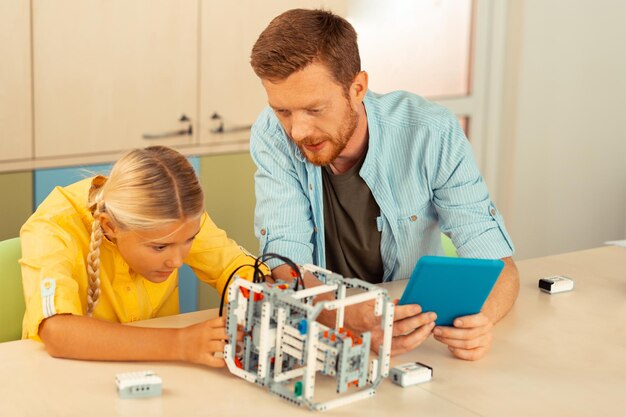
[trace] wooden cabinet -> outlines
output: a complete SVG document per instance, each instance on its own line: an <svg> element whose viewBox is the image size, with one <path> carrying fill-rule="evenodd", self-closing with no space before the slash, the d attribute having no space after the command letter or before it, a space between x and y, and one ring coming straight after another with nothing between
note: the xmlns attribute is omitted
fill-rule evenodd
<svg viewBox="0 0 626 417"><path fill-rule="evenodd" d="M328 0L324 1L294 0L287 2L283 0L249 0L227 1L201 0L201 49L200 64L201 72L200 99L200 128L199 139L201 143L223 140L220 136L211 134L211 129L215 129L218 123L210 118L216 112L222 117L225 131L235 129L235 133L227 135L229 140L249 140L249 131L241 128L252 124L267 103L266 95L260 81L250 66L250 54L255 41L272 19L283 11L293 8L306 8L323 7L345 16L348 0Z"/></svg>
<svg viewBox="0 0 626 417"><path fill-rule="evenodd" d="M180 2L164 0L77 0L33 0L33 23L34 98L36 158L116 151L153 144L173 145L188 144L194 142L194 135L180 135L159 139L144 139L144 134L159 134L189 129L189 122L178 122L183 113L194 123L197 118L198 30L198 1L188 0Z"/></svg>
<svg viewBox="0 0 626 417"><path fill-rule="evenodd" d="M0 50L2 54L0 61L0 160L10 160L30 158L32 151L31 62L30 47L30 7L28 1L0 1Z"/></svg>
<svg viewBox="0 0 626 417"><path fill-rule="evenodd" d="M292 7L325 7L345 16L347 0L312 1L308 0L251 0L229 1L205 0L56 0L0 1L0 47L7 59L0 61L0 172L96 163L115 159L127 149L158 144L172 146L189 155L239 151L247 150L249 130L241 128L252 124L266 103L265 91L249 64L250 51L258 35L276 15ZM211 132L220 124L210 117L217 112L222 118L225 134Z"/></svg>

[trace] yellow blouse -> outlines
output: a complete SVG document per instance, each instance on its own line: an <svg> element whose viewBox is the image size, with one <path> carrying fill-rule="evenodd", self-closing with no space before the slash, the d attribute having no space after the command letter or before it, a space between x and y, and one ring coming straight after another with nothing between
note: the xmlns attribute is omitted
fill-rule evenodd
<svg viewBox="0 0 626 417"><path fill-rule="evenodd" d="M22 248L21 268L26 305L22 337L39 340L38 332L40 323L52 314L69 314L82 315L86 314L88 278L86 260L88 253L93 218L87 207L87 198L92 179L88 178L67 187L57 187L44 201L23 226L20 233ZM154 283L131 271L114 243L103 237L100 253L100 268L101 294L94 311L93 317L113 322L123 323L170 315L179 313L178 288L178 272L174 271L168 279L161 283ZM202 215L201 227L184 262L191 267L199 278L214 287L221 294L231 273L241 265L253 264L255 259L217 227L206 212ZM251 280L253 268L243 267L236 272L238 276Z"/></svg>

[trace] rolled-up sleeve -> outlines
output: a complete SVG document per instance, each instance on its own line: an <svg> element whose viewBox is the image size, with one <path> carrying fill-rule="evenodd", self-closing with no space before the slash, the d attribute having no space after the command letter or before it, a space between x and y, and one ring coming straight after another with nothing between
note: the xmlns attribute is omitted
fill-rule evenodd
<svg viewBox="0 0 626 417"><path fill-rule="evenodd" d="M478 169L469 143L454 116L450 115L447 129L441 132L439 146L434 148L437 154L430 160L434 161L433 202L439 217L441 231L450 236L460 257L489 258L504 258L512 255L514 251L513 243L505 227L503 219L489 195L487 187Z"/></svg>
<svg viewBox="0 0 626 417"><path fill-rule="evenodd" d="M28 221L22 228L20 234L22 250L22 257L20 261L26 309L23 321L22 332L22 337L39 340L39 326L44 319L55 314L66 314L83 315L83 308L79 295L79 283L74 279L75 257L78 251L70 234L57 224L43 217L39 217ZM51 289L46 295L42 297L42 287L45 291L45 284Z"/></svg>

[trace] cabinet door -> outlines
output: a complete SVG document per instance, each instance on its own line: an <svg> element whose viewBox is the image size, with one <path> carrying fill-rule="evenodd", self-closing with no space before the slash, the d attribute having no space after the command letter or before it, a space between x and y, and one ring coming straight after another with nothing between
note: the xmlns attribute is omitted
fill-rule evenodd
<svg viewBox="0 0 626 417"><path fill-rule="evenodd" d="M100 153L158 144L173 146L193 143L193 135L186 134L156 139L143 139L144 134L158 134L188 130L189 122L178 122L183 113L192 121L196 122L197 100L198 1L140 0L59 0L53 1L33 0L34 113L35 117L35 156L43 157Z"/></svg>
<svg viewBox="0 0 626 417"><path fill-rule="evenodd" d="M31 85L30 30L30 9L28 1L0 1L0 50L2 54L0 61L0 161L31 158L32 153Z"/></svg>
<svg viewBox="0 0 626 417"><path fill-rule="evenodd" d="M288 2L281 0L249 0L225 1L201 0L201 71L200 102L200 141L204 143L225 140L238 140L248 142L249 130L243 128L250 126L267 103L265 92L260 81L250 66L250 53L257 38L274 17L287 10L294 8L326 8L344 17L347 9L347 0L292 0ZM234 134L217 135L210 132L219 126L219 122L210 117L216 112L221 116L225 133L235 130Z"/></svg>

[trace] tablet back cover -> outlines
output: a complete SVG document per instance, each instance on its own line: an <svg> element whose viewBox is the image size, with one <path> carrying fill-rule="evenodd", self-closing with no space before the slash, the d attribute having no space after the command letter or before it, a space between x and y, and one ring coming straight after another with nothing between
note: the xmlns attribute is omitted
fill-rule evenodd
<svg viewBox="0 0 626 417"><path fill-rule="evenodd" d="M423 256L418 262L411 276L399 303L400 305L409 304L419 304L424 312L433 311L437 314L436 325L451 326L455 318L480 312L483 305L504 266L504 262L500 260L427 256Z"/></svg>

